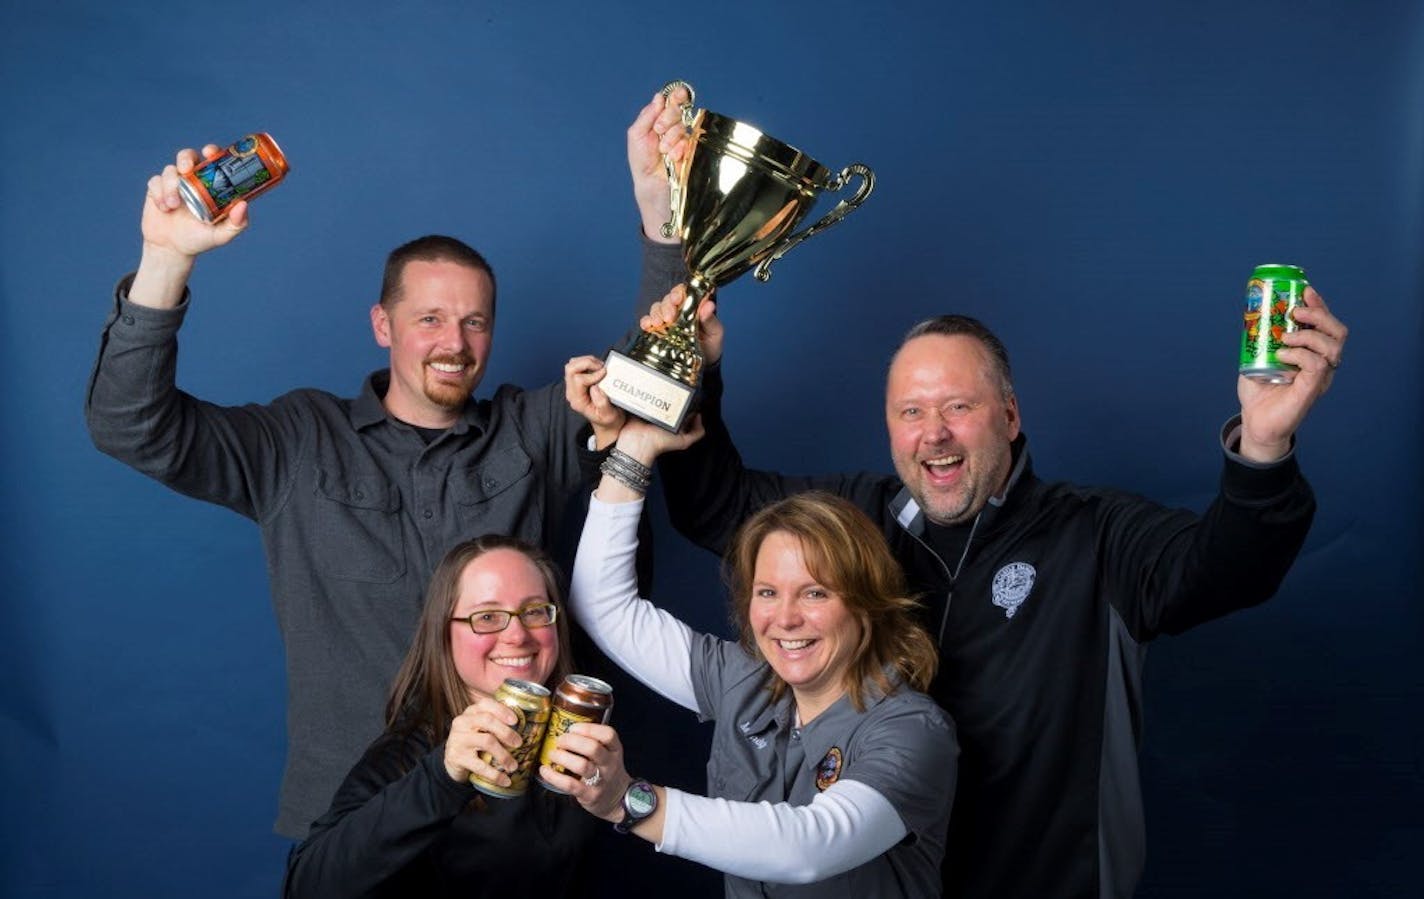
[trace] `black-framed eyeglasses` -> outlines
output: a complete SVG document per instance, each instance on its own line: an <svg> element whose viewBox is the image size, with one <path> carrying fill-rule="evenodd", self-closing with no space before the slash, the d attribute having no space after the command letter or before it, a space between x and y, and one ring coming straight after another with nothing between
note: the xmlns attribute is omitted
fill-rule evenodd
<svg viewBox="0 0 1424 899"><path fill-rule="evenodd" d="M500 609L485 609L477 610L465 617L451 617L451 621L467 622L475 634L488 634L501 632L507 628L511 620L516 614L524 627L529 629L542 628L554 624L558 616L558 607L552 603L537 603L524 606L516 613Z"/></svg>

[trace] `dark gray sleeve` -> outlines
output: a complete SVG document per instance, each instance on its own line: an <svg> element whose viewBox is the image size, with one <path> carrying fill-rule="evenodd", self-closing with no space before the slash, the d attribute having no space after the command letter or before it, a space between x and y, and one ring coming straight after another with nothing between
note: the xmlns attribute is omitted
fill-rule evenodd
<svg viewBox="0 0 1424 899"><path fill-rule="evenodd" d="M677 284L686 282L689 278L683 258L681 244L663 244L655 242L642 233L640 227L639 232L642 254L642 263L638 294L635 302L633 324L646 314L653 303L659 300Z"/></svg>
<svg viewBox="0 0 1424 899"><path fill-rule="evenodd" d="M131 303L126 298L132 275L121 280L116 290L113 309L102 332L99 351L86 393L85 416L92 440L99 450L186 495L223 505L250 518L260 519L285 489L294 448L303 438L291 411L262 406L222 407L196 399L176 388L177 333L188 309L188 293L174 310L155 309Z"/></svg>
<svg viewBox="0 0 1424 899"><path fill-rule="evenodd" d="M903 694L885 701L871 710L865 724L858 728L848 745L842 779L857 781L873 788L892 804L909 832L922 835L946 822L956 789L959 748L954 727L945 714L923 694Z"/></svg>
<svg viewBox="0 0 1424 899"><path fill-rule="evenodd" d="M1237 424L1233 418L1223 429L1224 462L1217 496L1202 517L1185 511L1167 509L1136 497L1105 493L1098 505L1105 549L1101 555L1108 600L1122 617L1135 641L1144 642L1162 633L1174 634L1239 609L1261 604L1275 594L1304 543L1315 513L1314 494L1301 474L1294 452L1269 466L1252 463L1231 451L1230 436Z"/></svg>
<svg viewBox="0 0 1424 899"><path fill-rule="evenodd" d="M746 653L738 643L721 639L711 634L696 634L691 647L690 659L692 684L698 707L699 721L706 721L716 719L728 689L744 680L762 666Z"/></svg>

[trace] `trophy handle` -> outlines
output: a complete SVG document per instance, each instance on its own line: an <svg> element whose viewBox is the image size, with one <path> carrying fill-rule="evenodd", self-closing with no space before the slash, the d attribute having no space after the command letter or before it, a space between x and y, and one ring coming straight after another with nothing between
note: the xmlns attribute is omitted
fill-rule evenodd
<svg viewBox="0 0 1424 899"><path fill-rule="evenodd" d="M854 175L863 179L856 192L851 198L841 201L816 223L801 231L787 236L771 255L758 264L754 271L754 276L759 282L769 281L771 264L784 255L793 247L804 241L814 234L839 222L864 202L872 192L874 185L873 171L865 164L855 163L846 167L827 184L825 190L840 191Z"/></svg>
<svg viewBox="0 0 1424 899"><path fill-rule="evenodd" d="M681 200L681 180L672 160L664 154L662 159L670 187L670 219L661 225L660 232L664 238L672 238L680 228ZM688 94L688 100L681 105L681 118L683 127L690 127L695 119L694 105L695 101L695 90L691 84L683 80L673 80L664 85L660 92L666 99L679 86L685 88Z"/></svg>

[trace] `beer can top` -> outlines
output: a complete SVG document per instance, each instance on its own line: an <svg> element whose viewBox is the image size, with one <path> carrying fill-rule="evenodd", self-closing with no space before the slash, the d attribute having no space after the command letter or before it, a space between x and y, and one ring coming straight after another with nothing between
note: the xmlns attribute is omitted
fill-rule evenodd
<svg viewBox="0 0 1424 899"><path fill-rule="evenodd" d="M577 674L569 674L566 679L566 683L591 693L606 694L612 694L612 686L599 679L590 676Z"/></svg>
<svg viewBox="0 0 1424 899"><path fill-rule="evenodd" d="M1283 278L1304 279L1305 272L1303 268L1294 264L1271 263L1257 265L1253 273L1253 277L1260 278Z"/></svg>
<svg viewBox="0 0 1424 899"><path fill-rule="evenodd" d="M180 179L178 183L178 190L181 198L188 209L200 221L208 223L213 222L213 216L206 206L195 192L191 184L186 179Z"/></svg>
<svg viewBox="0 0 1424 899"><path fill-rule="evenodd" d="M534 682L513 678L506 678L503 682L505 686L513 691L526 693L542 697L547 697L551 695L549 689L540 684Z"/></svg>

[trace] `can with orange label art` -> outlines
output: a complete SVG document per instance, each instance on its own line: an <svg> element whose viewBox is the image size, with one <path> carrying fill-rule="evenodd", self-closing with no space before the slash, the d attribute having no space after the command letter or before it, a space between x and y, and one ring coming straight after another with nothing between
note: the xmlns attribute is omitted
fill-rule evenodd
<svg viewBox="0 0 1424 899"><path fill-rule="evenodd" d="M1239 373L1247 378L1273 384L1288 384L1295 378L1296 367L1277 358L1277 351L1284 347L1283 336L1301 329L1294 319L1295 309L1304 303L1304 292L1307 285L1303 269L1295 265L1265 264L1256 267L1247 285L1243 331L1239 362Z"/></svg>
<svg viewBox="0 0 1424 899"><path fill-rule="evenodd" d="M179 178L179 192L188 208L196 217L205 222L216 222L225 217L229 206L238 200L251 199L279 183L289 171L287 160L275 141L267 133L255 133L241 138L215 157L204 161Z"/></svg>
<svg viewBox="0 0 1424 899"><path fill-rule="evenodd" d="M539 757L540 765L547 764L561 773L566 773L563 767L552 762L551 755L558 737L569 731L573 724L583 722L606 724L610 716L613 702L611 686L602 680L585 675L571 674L564 679L554 694L552 715ZM538 781L540 785L554 792L564 792L552 786L541 777Z"/></svg>
<svg viewBox="0 0 1424 899"><path fill-rule="evenodd" d="M550 691L540 684L507 677L493 695L493 699L515 710L519 719L514 728L521 738L521 745L511 750L516 764L514 771L506 771L512 782L506 787L472 774L469 779L473 786L482 793L501 798L509 798L523 795L527 792L539 755L540 749L551 712ZM491 762L490 754L482 751L478 754L483 761Z"/></svg>

